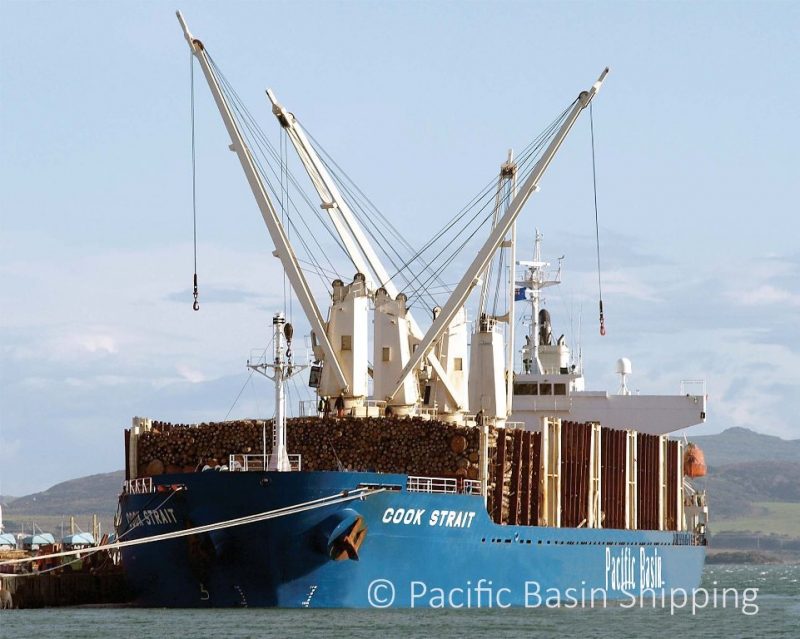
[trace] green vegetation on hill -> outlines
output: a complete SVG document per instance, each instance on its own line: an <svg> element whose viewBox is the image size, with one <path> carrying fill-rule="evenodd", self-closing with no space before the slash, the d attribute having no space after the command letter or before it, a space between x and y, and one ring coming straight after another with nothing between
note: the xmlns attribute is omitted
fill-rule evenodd
<svg viewBox="0 0 800 639"><path fill-rule="evenodd" d="M800 440L786 440L753 432L742 428L730 428L717 435L692 437L691 440L703 449L708 467L708 476L692 482L696 487L707 491L710 515L709 529L712 534L712 547L716 549L735 548L739 551L762 548L769 541L777 552L782 548L795 548L800 535ZM796 560L796 551L786 550L792 557Z"/></svg>
<svg viewBox="0 0 800 639"><path fill-rule="evenodd" d="M707 492L712 520L726 519L752 515L756 507L765 502L800 502L800 463L785 462L749 462L709 468L708 474L705 478L692 481L695 486Z"/></svg>
<svg viewBox="0 0 800 639"><path fill-rule="evenodd" d="M715 435L701 436L689 436L689 440L700 446L705 454L706 462L712 469L724 465L758 461L773 462L778 462L782 461L800 463L800 440L785 440L778 437L761 434L744 428L734 427Z"/></svg>
<svg viewBox="0 0 800 639"><path fill-rule="evenodd" d="M710 527L714 534L729 532L746 532L762 534L775 534L795 538L800 536L800 503L772 502L761 502L751 506L750 513L716 521L712 518Z"/></svg>

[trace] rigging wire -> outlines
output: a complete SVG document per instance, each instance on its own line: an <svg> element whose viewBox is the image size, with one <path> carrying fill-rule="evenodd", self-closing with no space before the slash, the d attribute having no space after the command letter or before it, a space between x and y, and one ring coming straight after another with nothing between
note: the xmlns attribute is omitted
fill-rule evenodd
<svg viewBox="0 0 800 639"><path fill-rule="evenodd" d="M599 222L597 196L596 167L595 154L595 141L593 119L593 111L592 102L589 103L590 117L591 144L592 158L592 170L596 237L597 268L598 272L599 313L600 336L605 336L606 334L602 296L601 273L600 248L599 235Z"/></svg>
<svg viewBox="0 0 800 639"><path fill-rule="evenodd" d="M227 421L228 418L236 404L237 403L252 377L254 370L250 369L248 376L245 381L243 385L225 416L225 418L221 421Z"/></svg>
<svg viewBox="0 0 800 639"><path fill-rule="evenodd" d="M471 201L464 206L456 215L421 248L417 251L398 268L395 262L370 230L369 225L373 224L380 235L397 256L402 260L393 243L389 242L373 220L382 220L391 234L412 251L413 249L399 232L393 226L314 137L306 131L313 144L321 154L321 159L342 190L347 192L357 208L361 208L363 218L354 212L374 240L385 253L396 270L392 278L401 274L407 282L409 287L432 270L432 265L442 254L441 250L430 264L421 257L427 251L484 199L495 194L496 178L492 178ZM552 137L555 127L559 125L572 105L569 106L532 142L524 149L518 161L523 166L529 163L530 159L542 148L543 142ZM414 277L410 278L404 275L403 270L411 270L410 265L416 261L422 263L423 269ZM367 203L362 207L357 197L331 167L334 166L363 198ZM469 225L477 216L473 216L453 238L446 242L444 246L452 246L456 239L468 229ZM442 267L435 270L432 276L424 280L425 284L433 280L441 282L440 276ZM436 305L436 301L427 292L428 286L417 286L416 293L426 293ZM370 208L375 215L368 215L362 208ZM447 260L445 266L449 265L452 260Z"/></svg>
<svg viewBox="0 0 800 639"><path fill-rule="evenodd" d="M237 121L249 134L248 142L254 163L276 201L283 201L276 190L273 181L268 178L270 172L278 183L280 178L273 165L267 159L271 157L277 164L282 165L280 155L259 126L227 79L209 55L209 60L220 83L220 87L230 101L233 113ZM344 247L313 204L292 173L287 169L288 179L314 214L322 227L340 248L344 253ZM318 251L307 250L310 261L317 263L316 255L324 256L332 272L338 271L331 261L327 251L321 246L317 238L318 233L312 233L291 195L287 193L288 205L296 211L317 247ZM327 288L328 282L319 270L318 274ZM269 169L269 174L265 169L264 163ZM260 161L258 153L265 162ZM241 133L246 137L245 130ZM288 221L291 225L291 216Z"/></svg>
<svg viewBox="0 0 800 639"><path fill-rule="evenodd" d="M198 292L197 259L197 225L196 170L195 118L195 100L194 77L194 54L190 51L189 59L190 63L190 103L191 137L192 173L192 199L193 221L193 246L194 264L193 287L193 311L199 311Z"/></svg>
<svg viewBox="0 0 800 639"><path fill-rule="evenodd" d="M396 271L392 277L400 276L407 281L409 288L418 283L411 294L415 296L427 295L435 305L436 301L430 289L435 280L444 288L440 276L488 220L480 216L486 204L480 208L481 200L492 194L495 178L419 250L409 259L403 259L396 247L403 246L413 252L413 247L407 241L315 139L308 133L309 137L321 152L321 160L354 205L354 213L378 247L386 256ZM210 56L208 57L223 90L231 100L232 109L243 128L249 133L254 144L250 148L253 161L273 196L280 201L287 232L293 228L308 257L306 264L311 264L327 289L329 273L340 271L333 265L328 251L324 250L289 192L289 182L295 188L320 223L346 256L350 257L330 224L319 212L289 169L285 156L285 140L281 140L280 152L271 144L236 92ZM518 159L518 166L526 168L525 172L532 170L532 163L572 105L569 106L523 150ZM312 250L292 219L297 216L289 214L291 209L296 213L318 250ZM437 242L444 239L445 244L430 263L423 259L423 253L434 249ZM330 269L326 274L317 257L325 257ZM411 268L414 263L423 266L415 275ZM402 263L399 267L388 251L393 252ZM275 182L268 178L270 172L280 186L276 194ZM269 160L270 156L279 166L279 173ZM464 219L475 208L475 213L464 223ZM452 238L444 237L452 230L456 231ZM458 238L467 235L463 242L457 243ZM456 250L448 253L447 248L454 246ZM397 238L397 242L391 241L387 235ZM434 269L433 264L438 261L443 262ZM260 162L257 151L265 162ZM332 171L334 165L339 171Z"/></svg>
<svg viewBox="0 0 800 639"><path fill-rule="evenodd" d="M521 172L523 180L532 172L535 165L532 159L537 158L546 143L554 134L556 129L570 108L568 107L538 136L536 140L527 147L520 156L518 167L522 168ZM437 272L440 273L451 264L466 245L477 233L483 225L487 223L493 216L493 209L479 224L467 238L448 256ZM452 241L461 235L477 217L484 210L490 205L493 198L488 198L484 204ZM416 290L409 295L410 298L430 283L430 277L428 279L420 283ZM507 205L512 197L510 190L503 195L500 204ZM493 186L496 193L496 178L489 186L488 192Z"/></svg>
<svg viewBox="0 0 800 639"><path fill-rule="evenodd" d="M535 166L533 160L538 158L546 143L551 139L573 105L574 101L556 117L547 128L538 135L536 139L525 148L518 158L518 170L523 180L530 174ZM481 221L479 225L470 235L444 262L437 272L440 273L453 262L457 255L488 220L491 214ZM487 199L483 206L456 235L450 242L454 242L469 226L476 218L480 212L490 204L490 199ZM488 183L484 190L484 196L496 192L496 178ZM415 292L425 288L432 278L428 278L419 285ZM438 237L436 237L420 250L420 253L434 244ZM507 204L511 197L511 193L506 193L503 197L502 203ZM420 274L413 279L418 280ZM439 238L444 234L440 231ZM474 197L473 202L478 199ZM453 223L458 220L454 219Z"/></svg>
<svg viewBox="0 0 800 639"><path fill-rule="evenodd" d="M397 243L413 254L415 250L407 240L369 198L356 183L304 126L304 131L318 153L323 165L346 197L354 215L390 263L395 270L395 276L390 276L390 280L399 275L408 283L408 278L403 272L406 265L399 266L389 251L402 263L405 259L398 250ZM424 269L428 269L430 265L420 258ZM377 239L376 234L384 241ZM393 238L387 238L387 234ZM385 281L379 284L384 285Z"/></svg>

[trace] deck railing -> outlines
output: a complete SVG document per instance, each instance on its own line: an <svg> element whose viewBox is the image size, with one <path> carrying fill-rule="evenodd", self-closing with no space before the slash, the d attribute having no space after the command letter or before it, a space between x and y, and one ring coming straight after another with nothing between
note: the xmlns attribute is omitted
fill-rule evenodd
<svg viewBox="0 0 800 639"><path fill-rule="evenodd" d="M475 480L456 478L409 476L407 483L407 490L411 492L481 495L481 481Z"/></svg>
<svg viewBox="0 0 800 639"><path fill-rule="evenodd" d="M271 468L273 455L269 454L265 456L260 454L233 454L229 456L229 470L244 472L269 470ZM288 457L291 471L300 471L302 468L301 454L289 454ZM265 466L265 458L266 456L266 469Z"/></svg>

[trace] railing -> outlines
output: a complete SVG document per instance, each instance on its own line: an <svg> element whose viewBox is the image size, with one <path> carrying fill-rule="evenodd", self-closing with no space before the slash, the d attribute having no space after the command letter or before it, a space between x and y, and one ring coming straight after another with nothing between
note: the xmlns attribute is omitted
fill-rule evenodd
<svg viewBox="0 0 800 639"><path fill-rule="evenodd" d="M457 423L470 428L484 425L478 422L482 420L484 424L491 425L495 424L496 422L495 418L487 417L480 417L476 414L468 413L463 413L461 418ZM503 426L503 428L510 429L516 429L525 430L525 422L515 421L506 421Z"/></svg>
<svg viewBox="0 0 800 639"><path fill-rule="evenodd" d="M461 425L467 427L473 427L477 425L477 420L476 422L477 415L473 413L463 413L461 416Z"/></svg>
<svg viewBox="0 0 800 639"><path fill-rule="evenodd" d="M706 384L705 380L682 380L680 384L680 395L691 395L706 396ZM688 392L693 389L700 392Z"/></svg>
<svg viewBox="0 0 800 639"><path fill-rule="evenodd" d="M154 493L155 489L152 481L152 477L143 477L125 481L123 485L123 494L145 494Z"/></svg>
<svg viewBox="0 0 800 639"><path fill-rule="evenodd" d="M273 465L272 460L274 456L270 454L266 455L266 469L264 466L265 456L261 454L233 454L229 456L229 470L243 472L270 470ZM291 471L300 471L302 467L301 454L289 454L288 457Z"/></svg>
<svg viewBox="0 0 800 639"><path fill-rule="evenodd" d="M684 495L684 506L689 507L693 506L702 508L707 506L706 495L705 491L700 492L696 491L693 493Z"/></svg>
<svg viewBox="0 0 800 639"><path fill-rule="evenodd" d="M481 481L475 480L457 478L425 477L415 476L409 476L407 483L407 490L411 492L481 495Z"/></svg>
<svg viewBox="0 0 800 639"><path fill-rule="evenodd" d="M532 406L527 406L521 410L546 411L569 411L571 408L572 401L570 396L552 395L548 396L530 396Z"/></svg>
<svg viewBox="0 0 800 639"><path fill-rule="evenodd" d="M357 418L370 417L380 417L385 415L385 410L386 402L383 400L366 400L362 403L354 406L349 409L349 415Z"/></svg>
<svg viewBox="0 0 800 639"><path fill-rule="evenodd" d="M418 415L425 418L432 420L436 420L438 415L438 409L435 407L431 408L427 408L419 407L417 410Z"/></svg>

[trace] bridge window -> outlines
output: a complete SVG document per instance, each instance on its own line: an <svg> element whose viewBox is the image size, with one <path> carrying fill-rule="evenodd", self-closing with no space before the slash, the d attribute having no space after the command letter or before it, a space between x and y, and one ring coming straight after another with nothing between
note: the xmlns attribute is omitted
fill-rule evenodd
<svg viewBox="0 0 800 639"><path fill-rule="evenodd" d="M514 382L514 395L538 395L538 387L536 383Z"/></svg>
<svg viewBox="0 0 800 639"><path fill-rule="evenodd" d="M566 395L566 384L564 383L557 383L555 384L554 385L554 394L563 396Z"/></svg>
<svg viewBox="0 0 800 639"><path fill-rule="evenodd" d="M552 384L546 383L548 384L540 384L540 395L547 396L551 395L553 394L552 389Z"/></svg>

